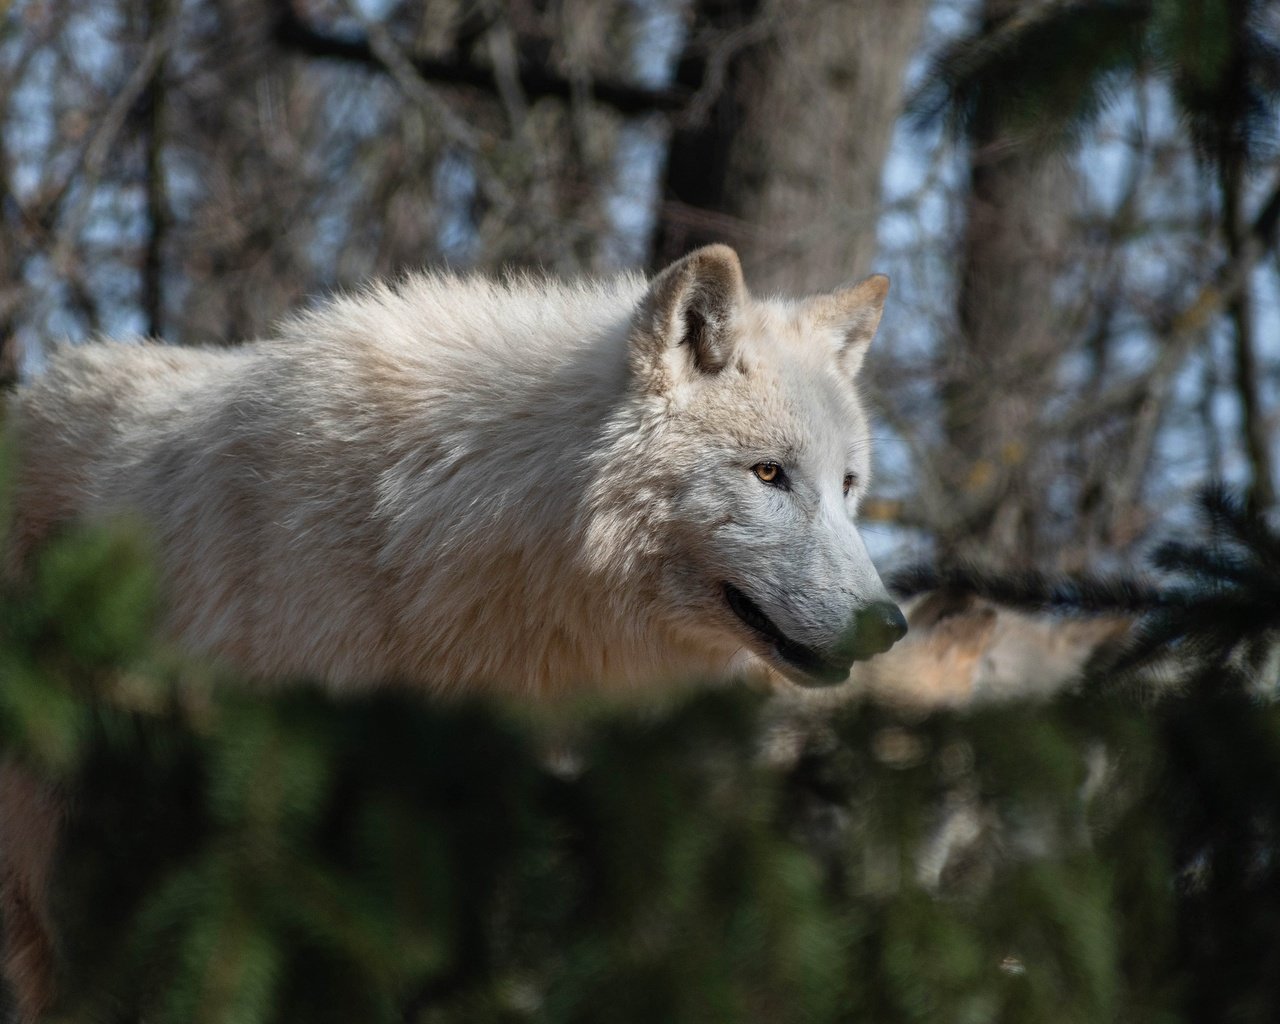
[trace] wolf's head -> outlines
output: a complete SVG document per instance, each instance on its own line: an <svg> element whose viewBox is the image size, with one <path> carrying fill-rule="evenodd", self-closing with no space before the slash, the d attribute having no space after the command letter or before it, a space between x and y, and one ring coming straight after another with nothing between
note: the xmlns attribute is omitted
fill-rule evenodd
<svg viewBox="0 0 1280 1024"><path fill-rule="evenodd" d="M877 275L844 290L799 301L757 300L748 295L737 255L727 246L713 245L694 252L656 277L638 306L630 340L631 381L642 410L636 478L662 531L660 587L664 605L702 640L718 648L745 647L799 682L843 680L854 661L885 651L905 633L906 624L871 563L857 528L858 505L868 483L870 464L868 425L855 383L859 368L881 317L889 280Z"/></svg>

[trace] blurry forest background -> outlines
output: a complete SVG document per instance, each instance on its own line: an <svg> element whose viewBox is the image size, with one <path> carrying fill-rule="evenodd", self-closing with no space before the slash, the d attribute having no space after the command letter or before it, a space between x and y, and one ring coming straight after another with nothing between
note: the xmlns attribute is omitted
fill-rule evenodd
<svg viewBox="0 0 1280 1024"><path fill-rule="evenodd" d="M705 241L733 243L756 291L813 292L879 270L894 278L888 313L867 369L880 467L863 519L880 563L972 557L995 571L969 584L1030 611L1136 615L1138 647L1071 695L930 713L858 704L795 719L747 691L679 697L650 710L593 708L570 730L576 769L550 763L540 728L493 707L435 708L400 694L336 703L308 691L249 698L148 644L152 582L126 536L65 537L21 587L0 579L0 748L75 795L55 884L63 997L50 1020L120 1021L835 1022L1277 1021L1280 1006L1280 540L1274 521L1280 463L1280 7L1254 0L0 0L0 384L37 372L55 341L138 332L184 343L237 344L327 292L420 266L582 273L651 271ZM1070 582L1001 573L1029 568L1120 573ZM761 757L781 729L790 755ZM1197 492L1219 478L1240 495Z"/></svg>

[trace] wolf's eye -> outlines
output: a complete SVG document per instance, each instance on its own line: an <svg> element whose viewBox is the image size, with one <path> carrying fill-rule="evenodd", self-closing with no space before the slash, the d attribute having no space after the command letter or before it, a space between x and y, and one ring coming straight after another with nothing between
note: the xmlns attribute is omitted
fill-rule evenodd
<svg viewBox="0 0 1280 1024"><path fill-rule="evenodd" d="M759 480L773 486L785 486L786 478L780 465L774 462L762 462L753 466L752 470Z"/></svg>
<svg viewBox="0 0 1280 1024"><path fill-rule="evenodd" d="M843 479L843 490L844 496L848 496L851 490L857 482L857 475L852 473L847 473Z"/></svg>

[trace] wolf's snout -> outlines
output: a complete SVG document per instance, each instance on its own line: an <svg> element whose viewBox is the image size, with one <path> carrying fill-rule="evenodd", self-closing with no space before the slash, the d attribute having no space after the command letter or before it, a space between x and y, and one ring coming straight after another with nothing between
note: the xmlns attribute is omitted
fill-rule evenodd
<svg viewBox="0 0 1280 1024"><path fill-rule="evenodd" d="M875 601L859 609L852 618L840 642L830 654L829 659L832 664L841 664L846 676L854 662L865 660L889 650L894 644L905 636L908 630L907 621L900 609L891 601Z"/></svg>
<svg viewBox="0 0 1280 1024"><path fill-rule="evenodd" d="M894 603L887 601L877 601L859 610L855 617L854 638L858 657L867 658L887 651L908 633L908 625L905 616Z"/></svg>

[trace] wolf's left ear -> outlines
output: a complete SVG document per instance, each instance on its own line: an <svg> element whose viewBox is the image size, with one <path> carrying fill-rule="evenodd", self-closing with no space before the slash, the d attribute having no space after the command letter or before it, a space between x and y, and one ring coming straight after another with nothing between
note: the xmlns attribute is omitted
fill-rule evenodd
<svg viewBox="0 0 1280 1024"><path fill-rule="evenodd" d="M740 261L733 249L725 245L715 244L698 249L665 269L654 279L639 306L634 328L633 345L651 367L670 366L670 357L681 358L681 350L696 369L705 373L716 373L730 361L735 343L735 322L746 292Z"/></svg>
<svg viewBox="0 0 1280 1024"><path fill-rule="evenodd" d="M889 278L882 274L875 274L850 287L825 295L815 297L809 300L809 310L812 321L818 328L834 331L839 339L838 359L849 376L854 377L861 367L863 359L880 323L890 284Z"/></svg>

